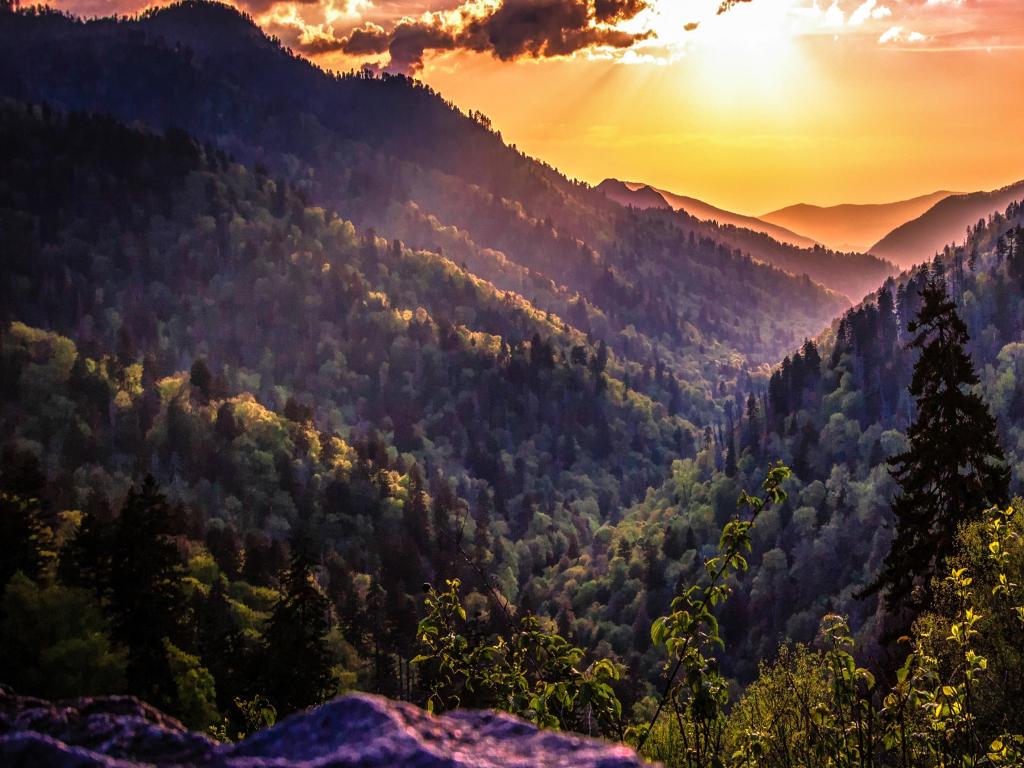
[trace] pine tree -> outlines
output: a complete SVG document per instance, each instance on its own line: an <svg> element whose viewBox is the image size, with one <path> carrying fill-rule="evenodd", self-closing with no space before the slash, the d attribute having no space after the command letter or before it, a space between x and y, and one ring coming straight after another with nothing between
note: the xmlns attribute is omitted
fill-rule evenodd
<svg viewBox="0 0 1024 768"><path fill-rule="evenodd" d="M897 525L895 539L879 576L864 594L884 591L889 606L904 605L915 586L923 586L925 598L929 593L929 580L953 549L957 530L962 523L979 516L986 507L1007 501L1009 474L998 439L996 423L980 395L970 389L979 382L964 347L970 337L941 280L931 280L922 290L923 307L908 329L916 335L908 346L920 351L909 390L917 402L918 416L908 431L909 449L890 460L891 472L902 488L892 506Z"/></svg>
<svg viewBox="0 0 1024 768"><path fill-rule="evenodd" d="M130 490L116 525L110 559L110 605L117 637L128 649L128 677L131 690L162 706L175 706L176 695L165 647L165 639L176 643L180 634L185 605L181 587L183 569L177 548L170 536L172 526L171 509L152 476L146 476L142 486Z"/></svg>
<svg viewBox="0 0 1024 768"><path fill-rule="evenodd" d="M329 628L328 618L329 602L316 583L311 544L306 536L298 534L291 540L291 560L287 572L282 575L282 592L269 621L265 636L266 645L263 669L266 694L281 716L322 702L329 693L331 661L325 639Z"/></svg>
<svg viewBox="0 0 1024 768"><path fill-rule="evenodd" d="M111 554L113 547L112 539L115 531L113 516L106 498L94 490L87 500L81 522L74 536L61 549L58 567L58 575L63 584L88 589L104 600L109 596L111 573Z"/></svg>
<svg viewBox="0 0 1024 768"><path fill-rule="evenodd" d="M46 530L40 521L39 502L35 499L4 492L0 492L0 594L15 573L20 571L30 578L36 578L44 566L43 546Z"/></svg>
<svg viewBox="0 0 1024 768"><path fill-rule="evenodd" d="M206 596L197 590L193 596L193 609L196 619L196 645L203 664L215 678L218 705L221 711L231 711L233 702L236 697L246 698L250 692L245 638L232 610L227 594L224 579L216 579Z"/></svg>

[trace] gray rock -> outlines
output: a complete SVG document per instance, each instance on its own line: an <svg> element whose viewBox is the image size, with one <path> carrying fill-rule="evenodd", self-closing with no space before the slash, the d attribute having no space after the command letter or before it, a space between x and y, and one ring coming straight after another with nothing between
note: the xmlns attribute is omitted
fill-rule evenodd
<svg viewBox="0 0 1024 768"><path fill-rule="evenodd" d="M202 735L189 732L182 724L133 697L100 697L53 703L0 692L0 765L65 768L193 765L208 768L488 768L640 768L645 765L630 748L559 732L541 730L512 716L494 712L455 712L436 718L413 705L364 694L345 695L309 712L299 713L239 743L219 745Z"/></svg>

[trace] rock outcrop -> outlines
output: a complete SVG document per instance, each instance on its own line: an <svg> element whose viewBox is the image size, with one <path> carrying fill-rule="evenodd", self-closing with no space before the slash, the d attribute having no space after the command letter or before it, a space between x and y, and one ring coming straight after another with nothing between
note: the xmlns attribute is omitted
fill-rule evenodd
<svg viewBox="0 0 1024 768"><path fill-rule="evenodd" d="M47 766L126 768L133 766L207 766L211 768L383 768L403 766L427 768L640 768L645 765L630 748L568 734L542 730L514 717L496 712L454 712L437 718L411 705L365 694L345 695L309 712L297 714L237 744L220 744L188 730L179 722L133 697L101 697L54 703L0 692L0 765L11 768Z"/></svg>

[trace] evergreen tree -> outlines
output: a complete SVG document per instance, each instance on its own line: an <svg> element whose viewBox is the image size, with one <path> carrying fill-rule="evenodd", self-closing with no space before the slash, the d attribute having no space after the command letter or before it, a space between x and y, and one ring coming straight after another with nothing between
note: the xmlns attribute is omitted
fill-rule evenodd
<svg viewBox="0 0 1024 768"><path fill-rule="evenodd" d="M216 680L217 703L221 711L231 711L235 697L245 697L249 694L247 660L244 637L230 605L223 579L216 579L206 596L197 590L193 597L193 609L196 619L196 633L197 649L204 665Z"/></svg>
<svg viewBox="0 0 1024 768"><path fill-rule="evenodd" d="M111 568L112 539L114 532L113 516L106 498L94 491L90 495L85 506L81 522L75 534L61 550L58 567L58 576L64 584L88 589L103 599L109 595Z"/></svg>
<svg viewBox="0 0 1024 768"><path fill-rule="evenodd" d="M0 594L16 572L20 571L30 578L36 578L44 566L43 545L46 530L39 520L39 504L37 500L0 491L0 575Z"/></svg>
<svg viewBox="0 0 1024 768"><path fill-rule="evenodd" d="M190 371L190 385L200 393L203 401L209 401L213 379L212 373L204 359L200 358L194 361Z"/></svg>
<svg viewBox="0 0 1024 768"><path fill-rule="evenodd" d="M328 620L329 602L318 586L314 574L314 562L311 555L312 545L304 535L298 534L291 540L291 559L288 571L281 576L282 590L267 627L265 635L266 646L263 669L266 695L281 715L321 703L329 693L331 661L325 639L329 626Z"/></svg>
<svg viewBox="0 0 1024 768"><path fill-rule="evenodd" d="M1019 226L1008 234L1007 270L1010 277L1017 285L1024 287L1024 230Z"/></svg>
<svg viewBox="0 0 1024 768"><path fill-rule="evenodd" d="M909 346L920 351L909 391L917 400L918 415L908 431L909 449L890 460L891 472L902 488L892 505L897 527L891 550L876 581L864 593L870 594L883 590L890 607L904 604L914 587L920 585L928 595L930 577L936 573L940 564L953 550L957 530L962 523L979 516L986 507L1007 501L1009 474L998 439L995 421L981 397L970 389L979 382L964 347L969 340L966 328L941 280L930 280L920 293L924 303L915 321L909 324L909 332L916 334Z"/></svg>
<svg viewBox="0 0 1024 768"><path fill-rule="evenodd" d="M176 641L180 633L185 604L181 588L183 570L178 550L170 535L172 530L171 509L152 476L147 476L142 485L130 490L116 525L110 557L110 604L116 636L128 649L128 682L131 690L162 706L175 707L175 687L165 649L165 640Z"/></svg>

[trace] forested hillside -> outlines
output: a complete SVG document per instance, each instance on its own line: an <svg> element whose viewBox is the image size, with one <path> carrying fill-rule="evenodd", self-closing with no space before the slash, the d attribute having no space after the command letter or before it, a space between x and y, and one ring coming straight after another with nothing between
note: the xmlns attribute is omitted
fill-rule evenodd
<svg viewBox="0 0 1024 768"><path fill-rule="evenodd" d="M789 246L764 233L657 206L658 190L586 186L508 145L480 112L464 113L416 80L391 75L327 73L285 48L244 14L220 3L188 0L136 16L88 20L0 1L0 689L53 699L107 693L139 695L224 743L353 688L413 702L435 713L464 707L505 709L538 725L626 741L670 768L967 768L1024 765L1024 688L1024 516L1013 496L1024 492L1024 199L1010 187L982 213L978 196L947 197L905 231L940 230L970 208L963 243L902 253L907 272L871 255ZM579 0L577 27L605 35L644 4ZM0 718L0 763L39 744L5 710Z"/></svg>
<svg viewBox="0 0 1024 768"><path fill-rule="evenodd" d="M280 48L237 11L217 4L187 2L128 20L78 21L53 12L27 12L0 16L0 94L62 108L100 111L157 128L179 127L253 166L261 164L302 191L310 202L340 211L358 225L441 253L502 289L515 291L605 342L620 356L654 366L656 359L692 379L691 365L735 366L734 352L768 363L822 327L846 305L843 298L751 260L774 262L779 244L692 220L622 210L598 193L507 147L482 115L466 116L421 84L400 77L332 76Z"/></svg>
<svg viewBox="0 0 1024 768"><path fill-rule="evenodd" d="M674 463L671 479L627 513L621 524L602 527L576 567L547 574L528 585L539 594L556 593L571 604L573 635L579 642L621 654L632 668L654 671L659 655L648 643L648 628L682 586L698 582L741 488L752 487L777 459L794 468L785 505L760 517L754 531L750 571L734 584L737 590L719 618L729 651L723 659L727 673L749 681L785 639L806 643L814 638L822 615L834 613L848 617L869 657L878 652L881 629L877 601L857 597L879 570L892 537L890 504L897 486L885 461L907 448L906 431L917 411L908 390L917 352L909 348L907 325L922 307L919 292L933 275L946 284L971 335L968 349L980 378L980 391L997 421L1000 440L1011 470L1011 491L1019 494L1024 486L1024 297L1024 209L1017 203L973 226L968 239L935 260L887 282L871 299L839 318L830 331L785 358L767 380L726 393L723 421L707 427L697 457Z"/></svg>
<svg viewBox="0 0 1024 768"><path fill-rule="evenodd" d="M243 546L249 586L274 586L287 561L287 541L301 530L337 575L335 605L354 651L346 673L375 676L370 688L401 692L415 625L419 584L469 569L463 548L494 576L497 588L513 599L530 575L578 553L601 523L662 478L673 457L693 453L693 425L678 414L707 419L714 409L702 390L690 389L668 371L623 364L600 343L438 256L365 234L334 214L306 204L298 192L174 131L163 137L126 128L112 119L9 104L0 109L0 223L7 256L0 291L3 309L3 462L0 479L12 505L39 498L48 529L72 536L82 509L102 529L146 474L154 476L178 512L166 524L199 558L204 541L227 579L238 580ZM247 614L243 629L260 627L260 617ZM206 571L206 587L221 578Z"/></svg>

